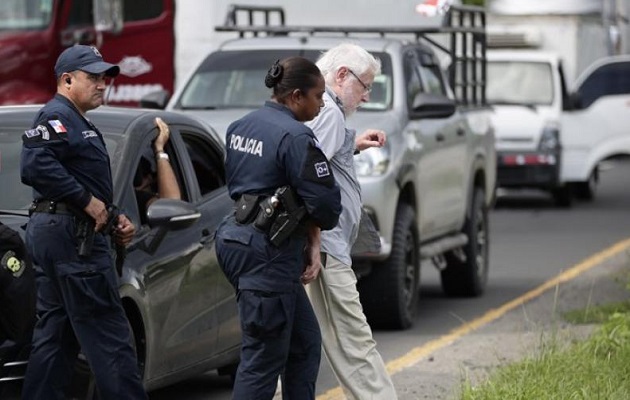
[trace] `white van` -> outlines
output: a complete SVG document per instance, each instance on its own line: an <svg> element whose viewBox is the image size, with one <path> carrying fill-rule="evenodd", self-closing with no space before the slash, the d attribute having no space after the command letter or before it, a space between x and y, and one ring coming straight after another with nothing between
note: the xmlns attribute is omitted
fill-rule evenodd
<svg viewBox="0 0 630 400"><path fill-rule="evenodd" d="M573 195L584 199L593 200L599 176L598 164L603 160L618 155L630 154L630 56L616 56L602 58L586 69L577 80L573 90L567 90L561 59L557 54L528 50L492 50L488 52L487 100L494 107L493 124L495 128L497 156L497 186L508 188L535 188L549 191L559 206L570 206Z"/></svg>
<svg viewBox="0 0 630 400"><path fill-rule="evenodd" d="M561 181L570 183L576 190L577 197L593 199L599 176L598 164L603 160L620 155L630 155L630 54L603 58L594 63L577 79L570 97L568 110L562 114L561 122L562 130L561 138L563 149Z"/></svg>
<svg viewBox="0 0 630 400"><path fill-rule="evenodd" d="M487 54L487 99L494 109L492 119L495 130L495 142L497 153L497 186L504 188L534 188L549 191L558 205L568 206L571 201L570 189L562 179L561 171L562 149L560 137L561 133L561 116L568 98L561 61L556 54L527 50L489 50Z"/></svg>

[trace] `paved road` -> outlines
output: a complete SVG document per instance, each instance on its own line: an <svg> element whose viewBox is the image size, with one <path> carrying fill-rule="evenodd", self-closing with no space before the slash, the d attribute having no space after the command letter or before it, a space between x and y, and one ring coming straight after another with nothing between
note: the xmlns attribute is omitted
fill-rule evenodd
<svg viewBox="0 0 630 400"><path fill-rule="evenodd" d="M570 209L556 209L549 197L535 192L513 192L501 196L496 207L491 213L491 265L489 285L484 296L476 299L449 299L442 294L437 271L429 264L423 266L421 295L416 323L413 328L405 331L380 331L374 332L381 352L386 361L399 360L404 365L405 356L409 351L439 338L467 322L520 296L590 256L630 236L630 159L607 163L602 171L599 191L594 202L578 202ZM151 400L182 399L198 400L205 399L221 400L230 398L229 379L210 374L150 393ZM332 398L330 390L338 386L324 360L320 373L318 388L319 399Z"/></svg>

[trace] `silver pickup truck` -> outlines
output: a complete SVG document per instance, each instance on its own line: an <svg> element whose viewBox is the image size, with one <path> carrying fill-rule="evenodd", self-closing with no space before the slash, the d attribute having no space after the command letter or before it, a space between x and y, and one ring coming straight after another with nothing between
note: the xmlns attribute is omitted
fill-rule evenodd
<svg viewBox="0 0 630 400"><path fill-rule="evenodd" d="M386 28L285 26L282 8L234 6L225 24L214 29L241 33L239 38L227 42L205 58L183 86L168 102L167 109L198 115L223 135L229 123L262 104L271 94L263 83L267 69L275 60L296 54L315 60L323 51L345 41L356 42L381 60L383 73L375 78L369 102L348 120L348 125L359 132L368 128L383 129L387 134L387 144L382 148L369 149L356 156L355 163L362 188L363 205L379 231L382 245L380 253L357 253L353 255L353 265L359 279L358 285L365 313L373 326L404 329L411 326L418 303L421 261L429 260L440 269L443 291L452 296L479 296L485 289L488 273L488 210L494 198L496 171L494 137L485 100L485 16L482 9L467 7L451 8L439 27ZM268 21L272 12L282 12L279 25L245 25L237 23L238 12L250 14L264 12ZM144 99L144 106L163 106L154 101L163 95ZM444 60L451 65L446 69L441 66Z"/></svg>

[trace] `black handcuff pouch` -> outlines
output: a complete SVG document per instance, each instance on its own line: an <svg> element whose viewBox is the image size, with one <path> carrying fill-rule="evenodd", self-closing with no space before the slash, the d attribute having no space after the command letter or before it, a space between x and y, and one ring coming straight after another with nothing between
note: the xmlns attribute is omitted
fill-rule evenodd
<svg viewBox="0 0 630 400"><path fill-rule="evenodd" d="M237 223L242 224L248 224L254 221L259 210L259 204L262 196L248 194L244 194L236 201L235 208L235 219Z"/></svg>

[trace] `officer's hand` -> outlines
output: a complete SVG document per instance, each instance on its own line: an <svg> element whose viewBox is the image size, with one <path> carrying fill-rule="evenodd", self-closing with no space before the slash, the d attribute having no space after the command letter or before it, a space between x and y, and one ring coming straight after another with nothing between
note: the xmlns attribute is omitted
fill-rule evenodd
<svg viewBox="0 0 630 400"><path fill-rule="evenodd" d="M131 241L135 234L135 226L124 214L120 214L118 218L117 223L115 234L115 239L117 243L124 246L128 245Z"/></svg>
<svg viewBox="0 0 630 400"><path fill-rule="evenodd" d="M104 203L100 200L93 196L92 196L89 203L84 209L85 212L95 220L95 231L100 231L107 221L108 213Z"/></svg>
<svg viewBox="0 0 630 400"><path fill-rule="evenodd" d="M154 143L154 149L156 152L160 152L164 150L164 147L168 141L170 136L170 131L168 126L161 118L157 117L155 119L156 126L160 129Z"/></svg>
<svg viewBox="0 0 630 400"><path fill-rule="evenodd" d="M368 129L362 133L355 138L355 148L360 151L373 147L382 147L385 143L386 139L385 132L381 130L372 129Z"/></svg>
<svg viewBox="0 0 630 400"><path fill-rule="evenodd" d="M305 285L311 282L316 279L320 271L321 267L321 255L319 246L308 246L305 250L305 268L303 273L301 276L301 282Z"/></svg>

